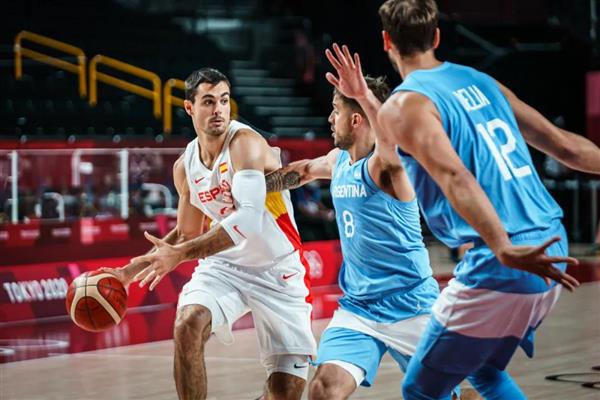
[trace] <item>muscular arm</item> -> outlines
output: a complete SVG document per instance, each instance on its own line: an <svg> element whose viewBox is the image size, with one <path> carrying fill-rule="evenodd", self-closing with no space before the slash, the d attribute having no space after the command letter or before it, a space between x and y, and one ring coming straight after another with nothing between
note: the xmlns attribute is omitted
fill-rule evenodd
<svg viewBox="0 0 600 400"><path fill-rule="evenodd" d="M133 262L149 262L146 275L140 284L142 286L152 281L150 286L151 290L159 283L162 277L177 267L181 262L210 256L232 247L262 230L261 226L266 194L264 178L265 165L271 165L273 155L266 141L256 133L250 131L242 130L236 134L229 146L231 159L235 172L232 184L232 193L235 203L235 210L226 218L202 235L175 245L171 245L146 233L146 237L158 247L157 252L136 258Z"/></svg>
<svg viewBox="0 0 600 400"><path fill-rule="evenodd" d="M517 246L512 244L499 218L487 196L473 176L466 168L453 148L442 126L438 113L431 101L418 93L397 93L385 103L378 115L379 121L385 133L396 139L402 149L412 155L437 183L454 208L480 235L503 265L537 274L549 284L551 278L571 290L579 285L577 280L555 267L555 263L577 264L577 260L571 257L549 256L545 253L549 246L561 239L555 237L538 246Z"/></svg>
<svg viewBox="0 0 600 400"><path fill-rule="evenodd" d="M526 141L535 148L555 158L570 168L589 173L600 174L600 148L583 136L558 128L536 110L518 98L514 93L499 83L500 88L510 103L521 131Z"/></svg>
<svg viewBox="0 0 600 400"><path fill-rule="evenodd" d="M368 162L368 170L370 175L379 188L385 192L401 201L410 201L414 199L415 193L399 156L396 151L395 142L389 135L382 134L382 129L379 125L377 114L381 107L381 103L373 94L371 90L367 90L364 96L358 97L356 99L367 117L372 130L376 133L377 141L373 155Z"/></svg>
<svg viewBox="0 0 600 400"><path fill-rule="evenodd" d="M360 56L355 52L353 58L347 46L338 47L334 42L333 51L326 49L326 56L337 72L337 77L331 73L326 74L327 80L340 92L345 96L356 100L367 117L367 121L377 137L377 141L373 155L368 162L368 170L370 175L379 188L390 195L402 201L410 201L414 199L415 193L405 171L402 163L396 151L394 139L388 135L383 135L377 117L378 112L381 107L381 102L369 88L362 71Z"/></svg>
<svg viewBox="0 0 600 400"><path fill-rule="evenodd" d="M186 181L185 170L183 163L183 155L174 163L173 170L173 176L176 189L179 195L179 200L177 212L177 226L163 237L163 242L173 245L197 236L202 233L202 231L206 217L201 211L191 205L189 198L189 188ZM120 277L124 284L128 284L133 280L138 280L142 277L135 277L151 264L148 262L134 262L132 261L120 269ZM151 254L157 249L154 245L147 254Z"/></svg>
<svg viewBox="0 0 600 400"><path fill-rule="evenodd" d="M414 199L415 193L399 156L396 151L395 141L388 135L384 135L378 121L377 114L381 107L380 102L369 89L365 96L357 98L358 103L366 114L372 130L375 132L377 139L375 149L373 155L368 162L368 170L370 175L379 188L385 192L401 201L407 202Z"/></svg>
<svg viewBox="0 0 600 400"><path fill-rule="evenodd" d="M294 189L316 179L331 179L333 167L339 151L338 149L333 149L326 155L313 159L308 159L291 162L288 166L279 169L265 176L266 186L267 192L277 192L290 189Z"/></svg>
<svg viewBox="0 0 600 400"><path fill-rule="evenodd" d="M437 183L456 211L480 234L482 238L496 254L502 248L511 244L508 236L499 218L487 196L473 176L466 168L454 150L444 130L434 105L424 96L414 93L396 93L383 106L378 114L378 118L383 134L393 138L403 150L412 155Z"/></svg>
<svg viewBox="0 0 600 400"><path fill-rule="evenodd" d="M182 257L181 261L203 258L210 256L232 247L255 232L245 232L242 224L229 223L228 220L238 218L240 213L245 213L247 218L251 219L248 224L259 231L266 194L263 189L256 188L260 193L253 193L253 201L246 201L244 197L250 194L240 192L241 179L236 182L238 174L243 175L251 171L257 171L263 174L267 163L272 162L268 158L271 154L271 150L262 137L252 132L240 131L236 135L230 144L230 154L232 163L235 170L234 181L232 185L232 194L237 203L235 211L219 224L216 225L204 234L191 240L186 241L176 246Z"/></svg>

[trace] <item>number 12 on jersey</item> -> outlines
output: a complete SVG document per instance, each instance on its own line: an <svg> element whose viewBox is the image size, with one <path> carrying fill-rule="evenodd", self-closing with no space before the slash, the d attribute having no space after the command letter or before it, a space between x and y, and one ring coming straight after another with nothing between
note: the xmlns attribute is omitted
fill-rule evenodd
<svg viewBox="0 0 600 400"><path fill-rule="evenodd" d="M477 130L483 137L486 144L490 150L504 180L510 180L514 177L519 178L530 175L532 172L529 165L518 167L514 165L509 156L516 148L516 140L508 124L497 118L486 123L485 126L481 123L476 125ZM507 142L501 146L499 151L492 137L496 137L495 130L501 130L506 137Z"/></svg>

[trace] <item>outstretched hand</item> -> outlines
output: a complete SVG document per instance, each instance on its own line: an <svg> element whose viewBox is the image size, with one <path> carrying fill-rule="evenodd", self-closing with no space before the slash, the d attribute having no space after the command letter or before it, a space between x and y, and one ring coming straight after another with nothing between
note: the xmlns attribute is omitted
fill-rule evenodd
<svg viewBox="0 0 600 400"><path fill-rule="evenodd" d="M498 251L497 257L501 263L509 267L529 272L537 275L544 279L549 286L551 279L561 284L571 292L580 285L576 279L555 267L553 264L560 263L565 263L568 265L578 265L578 260L572 257L549 256L545 252L548 247L561 240L560 237L554 237L543 244L539 246L523 246L509 245Z"/></svg>
<svg viewBox="0 0 600 400"><path fill-rule="evenodd" d="M145 232L144 235L155 247L155 251L151 253L131 259L131 263L149 263L149 265L137 274L132 281L141 281L139 285L141 288L150 282L149 290L153 290L163 277L177 267L184 259L183 251L159 238Z"/></svg>
<svg viewBox="0 0 600 400"><path fill-rule="evenodd" d="M132 278L127 272L125 267L117 268L101 267L99 270L102 272L109 273L113 275L118 279L119 279L125 288L127 289L129 285L131 282Z"/></svg>
<svg viewBox="0 0 600 400"><path fill-rule="evenodd" d="M326 49L325 54L337 73L337 77L330 72L326 73L326 78L340 93L349 98L360 98L366 96L369 90L363 75L359 56L356 52L352 58L347 46L343 45L341 49L336 42L332 46L335 56L330 49Z"/></svg>

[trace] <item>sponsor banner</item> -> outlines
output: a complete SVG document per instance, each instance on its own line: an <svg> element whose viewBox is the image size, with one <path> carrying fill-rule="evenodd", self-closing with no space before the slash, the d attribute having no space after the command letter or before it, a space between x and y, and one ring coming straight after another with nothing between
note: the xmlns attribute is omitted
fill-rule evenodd
<svg viewBox="0 0 600 400"><path fill-rule="evenodd" d="M55 263L24 265L9 267L0 267L0 322L26 320L66 315L65 300L67 290L70 283L78 276L87 271L92 271L102 267L120 267L129 262L130 257L78 261L67 263ZM181 265L174 271L166 276L154 291L150 292L145 288L141 288L136 284L132 284L128 290L128 307L132 308L144 305L171 303L175 303L180 289L189 278L197 262L189 262Z"/></svg>
<svg viewBox="0 0 600 400"><path fill-rule="evenodd" d="M38 220L33 220L28 224L0 225L0 266L5 265L30 264L43 260L47 262L77 260L87 258L103 258L108 256L112 257L143 253L151 247L150 243L144 238L143 233L147 231L154 235L163 236L175 227L176 221L174 217L160 215L153 218L143 218L135 217L125 220L118 218L95 219L91 218L83 218L79 220L70 222L46 222L42 223ZM23 251L29 247L34 251Z"/></svg>
<svg viewBox="0 0 600 400"><path fill-rule="evenodd" d="M67 262L60 262L5 266L0 267L0 322L19 321L66 315L65 298L68 286L76 277L87 271L95 270L101 267L119 267L128 263L131 257L115 257ZM160 284L151 292L133 283L128 290L128 308L161 304L174 304L183 285L187 282L198 262L189 262L181 265L175 270L163 278ZM341 262L339 242L335 241L307 242L304 252L313 276L312 286L328 286L337 287L337 276ZM163 229L167 229L169 220L162 221ZM322 317L320 310L317 317Z"/></svg>
<svg viewBox="0 0 600 400"><path fill-rule="evenodd" d="M131 238L143 237L143 232L147 231L153 234L163 235L175 227L176 221L174 217L168 217L164 215L160 215L152 219L146 218L131 218L126 220L116 217L99 219L95 218L84 218L71 222L42 222L38 220L33 220L28 223L0 225L0 248L41 246L48 245L57 245L73 243L87 245L104 242L127 240Z"/></svg>

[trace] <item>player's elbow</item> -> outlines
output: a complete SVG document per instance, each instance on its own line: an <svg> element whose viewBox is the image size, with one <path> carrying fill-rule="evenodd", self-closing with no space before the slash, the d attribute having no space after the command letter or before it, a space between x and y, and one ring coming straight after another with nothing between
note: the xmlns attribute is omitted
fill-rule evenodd
<svg viewBox="0 0 600 400"><path fill-rule="evenodd" d="M376 136L378 141L382 143L391 143L395 141L390 135L387 128L390 123L390 118L394 115L390 113L390 106L386 101L379 110L377 114L377 121L378 129L375 130Z"/></svg>
<svg viewBox="0 0 600 400"><path fill-rule="evenodd" d="M260 234L263 230L263 210L253 206L246 205L240 207L233 213L221 222L221 225L228 234L236 246L242 242L242 241L250 239Z"/></svg>
<svg viewBox="0 0 600 400"><path fill-rule="evenodd" d="M243 206L235 212L241 213L240 217L241 224L240 226L251 236L259 234L263 231L263 223L264 203L259 208L255 204Z"/></svg>
<svg viewBox="0 0 600 400"><path fill-rule="evenodd" d="M232 193L233 197L236 201L236 211L231 214L220 223L229 234L235 244L239 244L240 242L253 236L259 233L263 230L263 218L266 196L266 186L264 176L262 172L254 170L243 170L235 173L232 184Z"/></svg>
<svg viewBox="0 0 600 400"><path fill-rule="evenodd" d="M556 146L553 156L558 160L564 164L568 166L576 166L578 162L581 151L580 147L574 141L566 140L561 140Z"/></svg>

